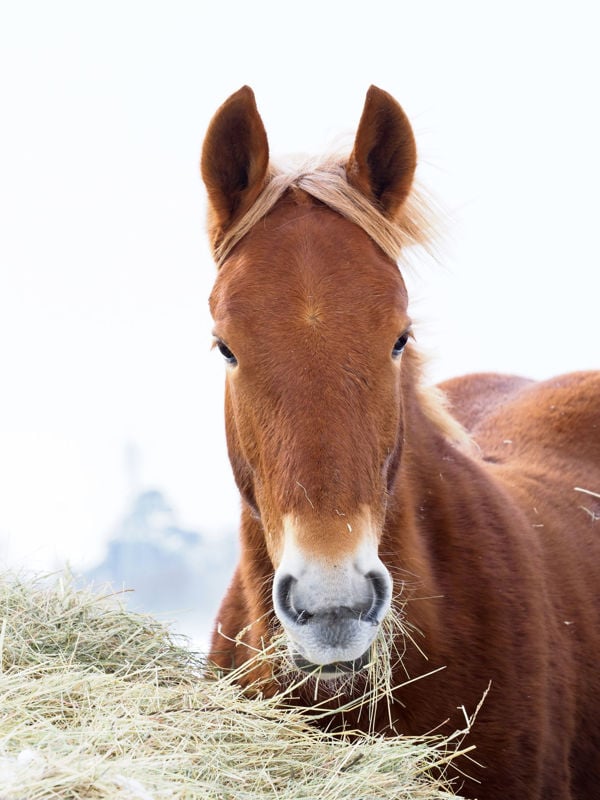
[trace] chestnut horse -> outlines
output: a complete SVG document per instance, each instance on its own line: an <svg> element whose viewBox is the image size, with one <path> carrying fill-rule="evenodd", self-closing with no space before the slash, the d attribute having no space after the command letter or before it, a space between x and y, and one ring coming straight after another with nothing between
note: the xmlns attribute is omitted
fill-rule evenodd
<svg viewBox="0 0 600 800"><path fill-rule="evenodd" d="M243 87L218 109L206 134L201 165L209 201L209 234L219 273L210 300L216 344L227 364L225 412L229 456L242 499L240 561L219 613L210 657L221 670L238 666L277 629L283 629L297 670L319 670L317 700L340 686L338 675L360 671L390 606L402 606L406 624L418 632L399 647L403 655L390 680L396 688L390 710L382 704L373 711L376 731L419 735L464 727L464 709L471 713L490 687L469 738L476 746L476 762L464 767L479 783L466 781L461 792L481 800L592 800L600 791L600 373L577 373L539 383L517 378L483 374L450 380L439 390L425 390L412 334L405 286L396 262L401 248L425 237L427 228L412 186L416 162L415 140L405 113L390 95L371 86L350 156L311 164L287 172L270 165L267 138L251 89ZM297 702L314 703L313 685ZM367 724L348 710L347 724ZM346 691L361 691L357 680Z"/></svg>

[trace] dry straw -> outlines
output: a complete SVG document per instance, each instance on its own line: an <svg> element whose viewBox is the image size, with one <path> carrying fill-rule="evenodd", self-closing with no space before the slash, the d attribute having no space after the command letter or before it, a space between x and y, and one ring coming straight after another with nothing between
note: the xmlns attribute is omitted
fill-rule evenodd
<svg viewBox="0 0 600 800"><path fill-rule="evenodd" d="M457 748L440 739L380 738L363 734L351 740L324 734L310 725L302 711L285 706L285 699L245 698L232 678L206 679L202 659L174 641L167 629L149 616L130 613L114 595L99 596L89 589L77 589L69 575L32 579L4 573L0 578L0 800L100 799L141 800L212 798L227 800L282 798L289 800L373 800L381 798L428 800L450 797L439 776ZM386 692L385 679L376 678L373 693Z"/></svg>

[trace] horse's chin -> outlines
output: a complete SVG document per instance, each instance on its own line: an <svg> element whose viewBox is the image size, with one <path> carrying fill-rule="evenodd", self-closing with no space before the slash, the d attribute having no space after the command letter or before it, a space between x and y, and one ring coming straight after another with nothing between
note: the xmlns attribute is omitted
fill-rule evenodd
<svg viewBox="0 0 600 800"><path fill-rule="evenodd" d="M313 675L321 680L333 680L360 672L367 667L370 661L370 648L358 658L348 661L337 661L326 664L316 664L306 659L295 650L291 649L291 658L296 668L302 671Z"/></svg>

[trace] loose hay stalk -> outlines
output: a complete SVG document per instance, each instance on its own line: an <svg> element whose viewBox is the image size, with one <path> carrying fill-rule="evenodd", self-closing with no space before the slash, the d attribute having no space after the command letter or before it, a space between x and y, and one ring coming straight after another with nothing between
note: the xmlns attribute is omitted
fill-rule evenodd
<svg viewBox="0 0 600 800"><path fill-rule="evenodd" d="M301 710L285 707L278 698L245 697L231 678L205 679L203 659L176 643L166 628L148 616L131 613L114 597L77 589L68 575L49 579L26 579L7 574L0 576L0 800L96 799L135 800L218 798L229 800L281 798L288 800L373 800L381 798L431 800L451 797L442 781L431 774L432 766L442 767L455 755L439 737L421 741L402 737L385 739L364 734L352 740L325 734L309 725Z"/></svg>

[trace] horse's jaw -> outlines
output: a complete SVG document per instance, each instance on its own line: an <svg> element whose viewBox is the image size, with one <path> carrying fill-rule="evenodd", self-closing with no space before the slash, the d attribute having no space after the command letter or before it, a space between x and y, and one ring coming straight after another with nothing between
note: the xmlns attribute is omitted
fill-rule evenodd
<svg viewBox="0 0 600 800"><path fill-rule="evenodd" d="M371 652L370 648L360 657L351 661L338 661L325 664L316 664L303 658L294 647L290 641L289 645L290 655L293 665L299 670L313 675L321 680L334 680L358 673L367 667L371 660Z"/></svg>

